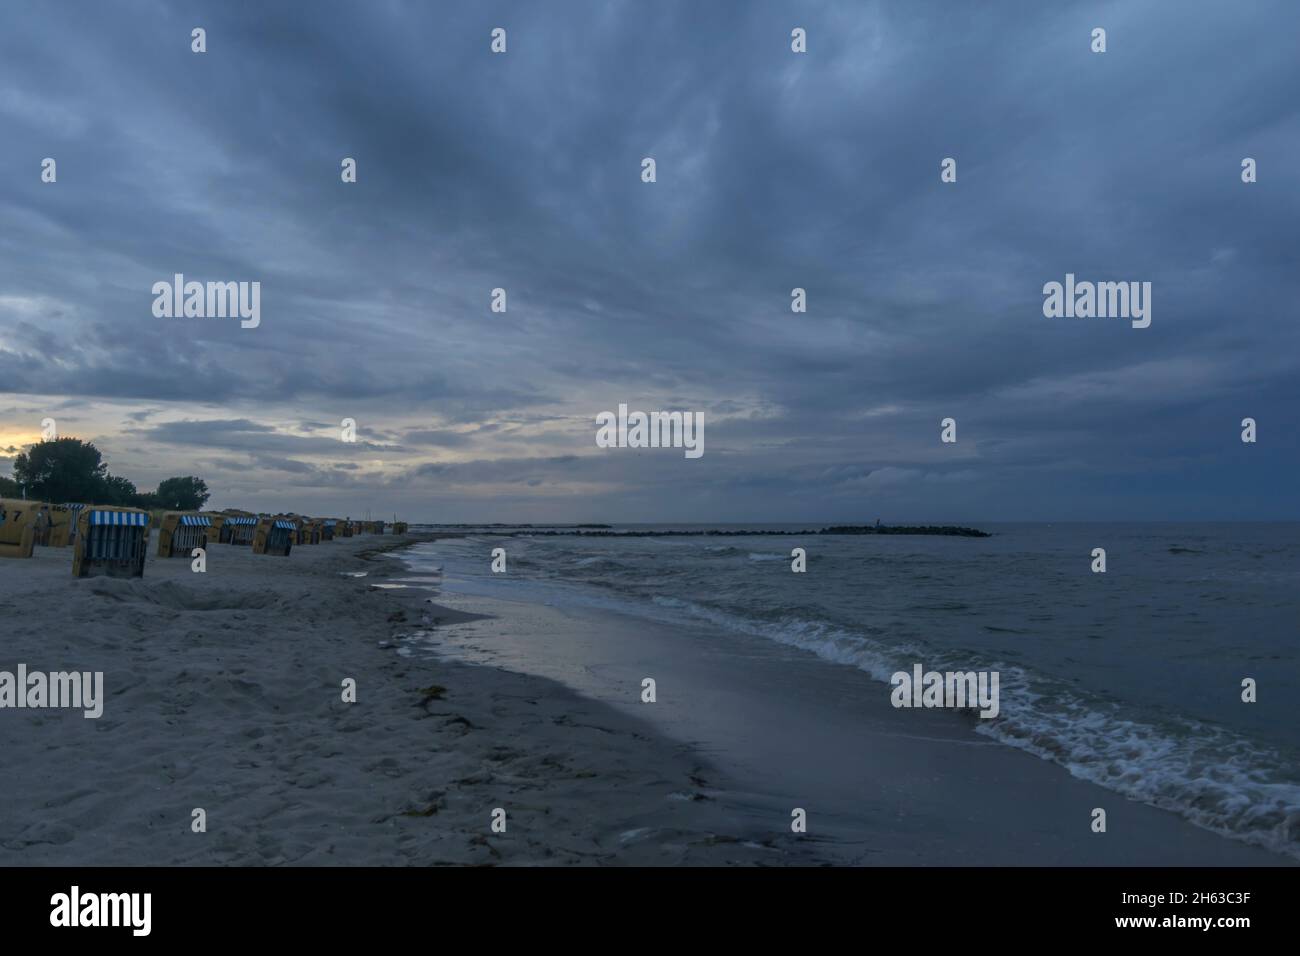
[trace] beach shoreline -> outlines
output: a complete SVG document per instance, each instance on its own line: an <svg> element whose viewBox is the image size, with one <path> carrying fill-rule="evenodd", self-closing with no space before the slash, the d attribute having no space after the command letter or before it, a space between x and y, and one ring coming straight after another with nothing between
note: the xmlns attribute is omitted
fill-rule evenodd
<svg viewBox="0 0 1300 956"><path fill-rule="evenodd" d="M477 619L432 603L423 589L373 587L406 572L380 556L432 536L410 535L398 538L361 537L296 548L288 558L253 555L248 548L212 544L205 574L192 573L189 560L148 558L144 579L72 578L69 549L38 548L34 558L0 565L0 606L12 622L0 667L104 672L104 713L96 720L69 709L0 709L0 743L12 781L0 810L0 865L490 865L503 864L776 865L819 862L813 845L777 828L751 828L727 814L710 794L717 776L707 761L638 720L540 677L402 653L407 641ZM356 681L355 704L342 701L346 679ZM200 810L207 830L194 832Z"/></svg>
<svg viewBox="0 0 1300 956"><path fill-rule="evenodd" d="M979 719L945 710L897 709L890 704L890 685L857 667L832 664L807 649L722 629L707 622L659 621L608 605L574 603L563 590L548 591L507 575L488 575L490 582L454 578L438 593L439 604L483 618L435 637L437 654L553 679L592 699L648 720L656 730L713 761L728 786L712 794L729 814L752 828L787 826L793 808L807 811L808 834L820 856L837 864L955 866L1295 866L1298 861L1284 853L1196 823L1176 811L1131 798L1071 773L1067 768L978 732ZM652 706L641 701L640 688L645 677L655 678L658 698ZM1092 825L1096 808L1105 809L1107 830L1095 833ZM438 562L432 555L409 563L415 570Z"/></svg>
<svg viewBox="0 0 1300 956"><path fill-rule="evenodd" d="M894 710L886 686L853 667L833 667L804 650L595 610L460 592L413 566L405 548L458 535L425 533L393 537L364 536L295 549L288 558L253 555L248 548L212 544L202 576L184 559L149 558L144 579L72 578L68 549L38 548L34 558L0 564L0 606L11 622L0 669L103 671L103 716L87 720L79 710L0 709L0 744L14 783L0 809L0 865L699 865L1154 866L1295 865L1293 860L1195 826L1181 817L1075 778L1060 767L975 734L973 722L947 712ZM1091 833L1089 812L1100 805L1111 815L1108 834ZM641 699L646 676L658 682L653 705ZM807 833L790 830L794 811L806 813ZM356 681L356 704L342 701L345 679ZM207 832L192 830L194 811L203 810ZM496 810L505 810L505 833L492 830Z"/></svg>

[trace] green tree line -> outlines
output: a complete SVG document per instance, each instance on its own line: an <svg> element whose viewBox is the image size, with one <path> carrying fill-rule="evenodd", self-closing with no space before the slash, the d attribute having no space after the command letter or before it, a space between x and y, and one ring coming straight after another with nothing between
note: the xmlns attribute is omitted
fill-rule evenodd
<svg viewBox="0 0 1300 956"><path fill-rule="evenodd" d="M75 502L154 509L183 510L200 510L210 496L205 481L194 476L172 477L161 481L156 491L141 492L128 478L111 475L100 451L91 443L67 437L35 443L14 459L12 478L0 477L0 497L28 499L56 503Z"/></svg>

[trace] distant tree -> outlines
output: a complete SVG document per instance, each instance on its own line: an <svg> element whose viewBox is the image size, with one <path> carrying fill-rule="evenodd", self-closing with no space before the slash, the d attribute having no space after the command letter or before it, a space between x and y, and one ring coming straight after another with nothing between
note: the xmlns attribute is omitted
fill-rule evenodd
<svg viewBox="0 0 1300 956"><path fill-rule="evenodd" d="M56 502L80 501L93 502L99 499L109 478L101 453L94 445L75 438L61 438L37 443L15 458L13 468L14 480L25 488L28 499Z"/></svg>
<svg viewBox="0 0 1300 956"><path fill-rule="evenodd" d="M94 503L123 507L136 507L139 496L136 486L126 478L118 476L107 475L101 484L101 490L90 500Z"/></svg>
<svg viewBox="0 0 1300 956"><path fill-rule="evenodd" d="M140 492L131 480L110 474L100 452L94 445L75 438L62 438L35 444L15 458L12 479L0 477L0 497L21 497L24 488L28 499L55 502L78 502L150 509L200 510L210 497L206 482L194 476L172 477L161 482L156 492Z"/></svg>
<svg viewBox="0 0 1300 956"><path fill-rule="evenodd" d="M202 479L192 476L168 478L160 483L156 492L157 506L175 510L200 511L210 496L206 483Z"/></svg>

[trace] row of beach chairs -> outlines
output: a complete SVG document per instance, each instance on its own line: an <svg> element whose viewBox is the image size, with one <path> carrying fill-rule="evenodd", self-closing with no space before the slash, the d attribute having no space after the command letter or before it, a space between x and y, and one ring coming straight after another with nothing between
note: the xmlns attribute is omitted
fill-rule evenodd
<svg viewBox="0 0 1300 956"><path fill-rule="evenodd" d="M0 557L31 558L36 546L73 548L73 576L142 577L151 527L159 528L158 557L192 557L194 550L219 543L251 547L254 554L289 556L293 545L314 545L340 537L385 533L386 526L395 534L407 533L407 522L359 521L291 515L266 515L230 510L222 512L147 512L141 509L81 504L53 504L0 498Z"/></svg>

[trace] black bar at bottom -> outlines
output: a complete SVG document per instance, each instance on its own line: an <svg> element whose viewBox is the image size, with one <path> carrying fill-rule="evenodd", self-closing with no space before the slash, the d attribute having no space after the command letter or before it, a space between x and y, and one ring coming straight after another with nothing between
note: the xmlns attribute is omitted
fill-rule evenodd
<svg viewBox="0 0 1300 956"><path fill-rule="evenodd" d="M541 946L549 938L586 937L599 928L631 940L649 934L667 947L688 938L661 934L689 930L693 945L710 936L734 945L747 937L765 941L785 930L821 934L847 932L860 941L919 940L983 943L1028 932L1052 931L1057 942L1098 936L1185 940L1193 935L1227 944L1253 932L1277 933L1296 926L1296 870L1286 866L1266 869L588 869L206 868L56 868L0 869L0 919L7 942L38 936L52 941L75 932L79 941L141 938L208 945L285 938L300 944L410 939L444 950L461 933L478 933L490 947L498 934ZM117 926L85 926L87 922L117 922Z"/></svg>

